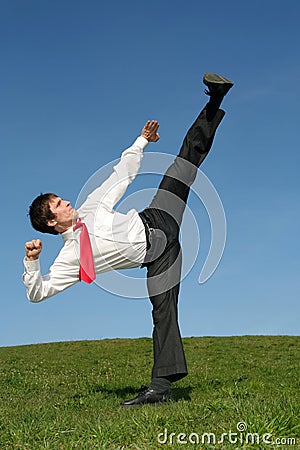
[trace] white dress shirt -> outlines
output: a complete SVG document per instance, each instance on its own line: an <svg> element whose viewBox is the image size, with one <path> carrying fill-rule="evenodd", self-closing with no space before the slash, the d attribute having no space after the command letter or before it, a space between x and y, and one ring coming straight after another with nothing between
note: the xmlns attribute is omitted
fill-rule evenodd
<svg viewBox="0 0 300 450"><path fill-rule="evenodd" d="M135 178L139 170L144 150L149 142L140 135L133 144L123 152L119 163L114 166L114 171L104 183L90 194L82 205L77 211L78 215L88 228L92 246L96 275L111 270L134 268L139 266L143 263L146 253L146 238L144 225L137 211L133 209L126 214L122 214L112 209L123 196L128 186ZM30 261L24 260L24 266L23 281L26 287L28 299L33 302L39 302L54 295L75 284L79 281L79 240L81 229L74 231L72 227L62 234L64 245L50 269L48 275L41 276L39 260Z"/></svg>

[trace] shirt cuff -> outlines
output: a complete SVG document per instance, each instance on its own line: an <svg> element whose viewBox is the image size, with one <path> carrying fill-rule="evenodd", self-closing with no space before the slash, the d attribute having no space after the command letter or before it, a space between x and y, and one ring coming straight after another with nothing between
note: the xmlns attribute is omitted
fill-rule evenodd
<svg viewBox="0 0 300 450"><path fill-rule="evenodd" d="M27 260L24 257L24 267L27 273L30 272L35 272L40 270L40 264L39 259L31 261Z"/></svg>
<svg viewBox="0 0 300 450"><path fill-rule="evenodd" d="M149 144L149 141L145 138L141 136L139 136L136 140L133 145L137 145L143 149Z"/></svg>

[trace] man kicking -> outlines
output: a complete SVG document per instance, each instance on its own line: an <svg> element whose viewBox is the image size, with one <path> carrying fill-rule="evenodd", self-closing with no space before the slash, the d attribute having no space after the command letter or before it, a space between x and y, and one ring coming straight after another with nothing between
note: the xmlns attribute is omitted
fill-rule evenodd
<svg viewBox="0 0 300 450"><path fill-rule="evenodd" d="M187 376L187 367L178 322L178 299L180 283L182 255L179 240L180 227L190 188L197 174L197 169L206 157L211 147L216 130L225 114L220 108L221 101L234 84L223 76L207 73L203 78L209 100L186 135L179 153L165 174L149 207L139 213L133 209L126 214L121 214L113 209L137 174L141 163L143 151L150 142L157 142L160 137L158 133L159 123L154 120L148 121L133 145L124 151L119 162L108 179L90 194L80 208L76 212L68 201L52 193L42 194L33 201L29 209L30 220L33 228L43 233L61 234L64 245L47 274L43 277L40 272L39 255L42 250L42 242L38 239L25 243L26 256L24 260L24 269L23 280L26 286L28 299L33 302L39 302L60 292L81 280L91 284L96 275L106 271L142 267L147 267L147 286L150 300L152 304L154 362L151 381L148 387L142 388L136 397L123 402L121 406L135 406L149 403L156 404L168 401L171 397L171 383Z"/></svg>

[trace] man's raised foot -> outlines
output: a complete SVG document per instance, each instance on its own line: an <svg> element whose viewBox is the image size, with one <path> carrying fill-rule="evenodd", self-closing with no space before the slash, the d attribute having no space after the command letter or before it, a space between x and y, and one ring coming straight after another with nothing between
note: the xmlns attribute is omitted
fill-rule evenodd
<svg viewBox="0 0 300 450"><path fill-rule="evenodd" d="M225 96L232 87L234 84L233 82L223 76L211 73L205 73L203 79L203 83L209 88L205 90L206 94L212 97L214 96L218 97L222 97Z"/></svg>

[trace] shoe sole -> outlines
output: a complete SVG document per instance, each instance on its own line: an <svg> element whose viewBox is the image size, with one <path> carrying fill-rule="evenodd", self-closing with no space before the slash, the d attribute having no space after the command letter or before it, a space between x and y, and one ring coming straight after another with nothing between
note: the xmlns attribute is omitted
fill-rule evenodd
<svg viewBox="0 0 300 450"><path fill-rule="evenodd" d="M233 82L223 76L211 73L205 73L203 79L203 83L208 86L210 83L223 85L225 84L232 87L234 84Z"/></svg>

